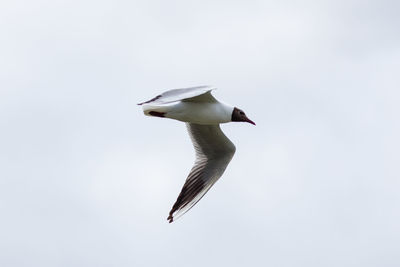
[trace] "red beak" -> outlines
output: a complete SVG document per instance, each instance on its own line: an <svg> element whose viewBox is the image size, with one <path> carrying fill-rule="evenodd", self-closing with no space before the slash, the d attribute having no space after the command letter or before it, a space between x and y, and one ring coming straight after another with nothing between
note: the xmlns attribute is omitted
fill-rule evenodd
<svg viewBox="0 0 400 267"><path fill-rule="evenodd" d="M246 117L246 120L245 121L254 125L256 125L256 123L251 120L250 119Z"/></svg>

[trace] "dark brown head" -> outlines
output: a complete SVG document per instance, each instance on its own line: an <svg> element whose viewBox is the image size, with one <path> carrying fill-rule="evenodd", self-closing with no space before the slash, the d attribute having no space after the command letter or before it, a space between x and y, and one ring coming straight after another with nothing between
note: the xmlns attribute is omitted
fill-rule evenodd
<svg viewBox="0 0 400 267"><path fill-rule="evenodd" d="M235 107L233 110L232 115L231 121L242 122L246 122L250 123L254 125L256 125L253 121L249 119L243 111Z"/></svg>

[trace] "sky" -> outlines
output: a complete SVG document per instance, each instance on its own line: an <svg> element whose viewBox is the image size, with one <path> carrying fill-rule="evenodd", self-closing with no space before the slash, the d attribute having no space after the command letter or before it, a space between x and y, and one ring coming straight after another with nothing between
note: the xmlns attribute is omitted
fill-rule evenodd
<svg viewBox="0 0 400 267"><path fill-rule="evenodd" d="M399 1L378 0L294 1L120 1L77 1L17 0L1 2L0 10L0 266L14 267L97 266L306 266L347 267L400 266L399 246L400 240L400 172L399 168L400 132L400 32ZM213 94L217 99L241 108L258 126L232 122L221 127L236 146L236 154L222 177L195 207L174 223L168 224L166 218L194 162L194 151L183 123L166 119L145 117L137 103L148 100L167 89L213 84L218 88Z"/></svg>

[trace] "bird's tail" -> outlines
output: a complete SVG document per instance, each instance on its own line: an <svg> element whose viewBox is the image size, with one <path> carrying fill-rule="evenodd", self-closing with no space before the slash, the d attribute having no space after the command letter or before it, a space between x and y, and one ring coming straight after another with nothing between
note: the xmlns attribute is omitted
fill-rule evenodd
<svg viewBox="0 0 400 267"><path fill-rule="evenodd" d="M164 117L168 111L168 106L164 105L155 105L145 104L141 107L143 107L143 111L145 115L149 116Z"/></svg>

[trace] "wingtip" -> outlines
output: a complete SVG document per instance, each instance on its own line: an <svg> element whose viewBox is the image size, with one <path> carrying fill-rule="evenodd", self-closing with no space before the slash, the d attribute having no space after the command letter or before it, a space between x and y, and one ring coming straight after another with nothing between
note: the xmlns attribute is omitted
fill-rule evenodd
<svg viewBox="0 0 400 267"><path fill-rule="evenodd" d="M171 223L175 220L172 219L174 219L172 215L169 215L167 219L169 222L170 223Z"/></svg>
<svg viewBox="0 0 400 267"><path fill-rule="evenodd" d="M147 104L154 101L155 101L161 97L163 95L157 95L157 96L147 101L140 103L136 104L139 105Z"/></svg>

